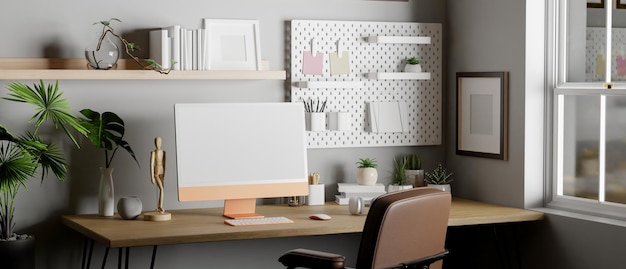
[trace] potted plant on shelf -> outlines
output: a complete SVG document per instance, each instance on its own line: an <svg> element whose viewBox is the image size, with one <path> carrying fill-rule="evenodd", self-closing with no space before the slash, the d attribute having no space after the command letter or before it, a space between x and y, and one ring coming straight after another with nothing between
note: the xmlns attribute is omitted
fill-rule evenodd
<svg viewBox="0 0 626 269"><path fill-rule="evenodd" d="M36 111L30 122L34 122L34 130L25 130L23 135L15 136L5 127L0 124L0 259L7 268L34 268L34 237L30 235L17 235L14 229L15 201L17 194L22 187L26 188L28 181L40 172L42 181L51 173L59 180L64 180L67 175L66 161L63 152L55 143L40 136L38 132L44 123L51 122L53 127L63 129L68 138L79 148L77 141L72 134L73 129L86 136L87 132L77 121L77 117L69 112L70 108L66 99L62 98L62 93L58 91L58 83L46 86L41 79L39 84L34 84L33 88L18 82L12 82L8 84L9 96L2 99L34 105Z"/></svg>
<svg viewBox="0 0 626 269"><path fill-rule="evenodd" d="M410 183L412 182L413 186L416 187L424 186L424 171L422 168L422 157L418 154L413 154L405 157L406 159L405 175L407 178L407 182Z"/></svg>
<svg viewBox="0 0 626 269"><path fill-rule="evenodd" d="M85 117L79 119L80 124L89 131L88 137L93 145L104 150L105 166L100 168L101 174L99 186L98 209L99 215L108 217L113 216L114 208L114 190L111 163L117 151L121 148L127 151L139 166L139 163L130 145L123 138L125 131L124 121L116 114L112 112L105 112L101 114L90 109L84 109L79 112Z"/></svg>
<svg viewBox="0 0 626 269"><path fill-rule="evenodd" d="M400 158L394 158L394 170L393 183L388 186L388 192L398 191L401 190L413 188L413 186L408 182L408 178L406 175L406 170L408 158L409 157L405 156Z"/></svg>
<svg viewBox="0 0 626 269"><path fill-rule="evenodd" d="M130 42L114 31L111 25L112 22L116 21L121 23L121 20L114 18L109 19L92 23L95 25L102 25L102 29L95 47L88 47L85 51L86 58L90 67L96 69L110 69L115 65L118 59L119 50L117 46L111 41L107 35L110 34L121 42L124 48L125 53L144 69L153 70L162 74L168 74L171 70L171 68L164 68L158 63L152 59L147 59L143 60L134 55L133 52L140 49L135 43ZM171 66L177 63L173 60Z"/></svg>
<svg viewBox="0 0 626 269"><path fill-rule="evenodd" d="M404 68L404 72L418 72L416 73L422 72L422 67L421 69L420 61L415 57L409 57L411 58L407 58L404 60L405 64Z"/></svg>
<svg viewBox="0 0 626 269"><path fill-rule="evenodd" d="M358 166L357 175L356 174L357 180L358 185L375 185L378 179L377 166L376 160L371 158L364 158L366 159L361 159L357 162Z"/></svg>
<svg viewBox="0 0 626 269"><path fill-rule="evenodd" d="M435 169L430 173L426 172L426 178L425 180L428 186L437 188L446 191L450 192L451 190L450 184L453 180L451 177L453 173L447 171L440 162Z"/></svg>

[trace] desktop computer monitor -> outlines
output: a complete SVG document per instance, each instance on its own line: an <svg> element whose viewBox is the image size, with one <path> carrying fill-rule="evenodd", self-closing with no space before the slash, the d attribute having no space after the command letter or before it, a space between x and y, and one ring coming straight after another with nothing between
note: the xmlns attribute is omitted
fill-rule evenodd
<svg viewBox="0 0 626 269"><path fill-rule="evenodd" d="M224 200L224 216L232 218L262 217L255 213L256 198L288 197L308 194L307 161L304 105L300 103L191 103L189 104L175 104L176 160L179 202L192 201Z"/></svg>

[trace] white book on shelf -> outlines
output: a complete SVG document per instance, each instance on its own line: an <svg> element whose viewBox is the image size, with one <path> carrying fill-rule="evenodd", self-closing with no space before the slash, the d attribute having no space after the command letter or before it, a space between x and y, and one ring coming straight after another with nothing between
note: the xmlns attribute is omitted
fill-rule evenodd
<svg viewBox="0 0 626 269"><path fill-rule="evenodd" d="M168 36L168 30L162 29L157 30L151 30L149 34L149 42L150 46L149 50L150 58L160 65L165 69L170 68L170 40Z"/></svg>
<svg viewBox="0 0 626 269"><path fill-rule="evenodd" d="M374 185L360 185L356 183L337 183L338 187L338 192L348 192L352 193L357 192L385 192L385 187L382 183L378 183Z"/></svg>
<svg viewBox="0 0 626 269"><path fill-rule="evenodd" d="M170 59L176 62L172 66L172 70L181 70L181 25L173 25L165 28L164 29L168 30L168 37L171 38L170 43Z"/></svg>
<svg viewBox="0 0 626 269"><path fill-rule="evenodd" d="M193 70L192 53L192 38L191 29L185 29L184 33L185 37L184 39L185 61L184 59L185 65L185 69L183 70Z"/></svg>
<svg viewBox="0 0 626 269"><path fill-rule="evenodd" d="M198 70L198 47L197 45L198 37L196 29L191 29L191 54L192 66L192 70Z"/></svg>
<svg viewBox="0 0 626 269"><path fill-rule="evenodd" d="M202 38L202 70L208 70L208 50L209 42L208 37L209 39L208 30L203 28L202 30L201 28Z"/></svg>

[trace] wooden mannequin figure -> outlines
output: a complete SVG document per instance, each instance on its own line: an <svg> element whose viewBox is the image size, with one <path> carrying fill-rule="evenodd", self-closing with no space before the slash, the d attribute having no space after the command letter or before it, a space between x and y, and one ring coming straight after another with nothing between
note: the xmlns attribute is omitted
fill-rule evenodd
<svg viewBox="0 0 626 269"><path fill-rule="evenodd" d="M150 166L151 180L152 184L156 184L159 190L159 194L157 210L156 212L149 212L144 214L144 220L157 221L165 221L171 219L171 214L167 212L163 209L164 183L165 173L166 156L166 152L161 149L162 141L160 137L155 137L155 145L156 149L151 152L150 161Z"/></svg>

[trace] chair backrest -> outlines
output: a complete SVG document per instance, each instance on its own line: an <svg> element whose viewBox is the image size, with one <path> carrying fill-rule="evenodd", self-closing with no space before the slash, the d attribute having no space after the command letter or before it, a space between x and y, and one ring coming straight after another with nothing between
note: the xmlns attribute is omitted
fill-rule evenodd
<svg viewBox="0 0 626 269"><path fill-rule="evenodd" d="M390 267L401 263L417 259L442 252L444 248L451 201L450 193L427 187L421 187L382 195L374 200L371 205L367 216L362 235L356 265L357 269ZM433 264L431 268L441 268L442 261Z"/></svg>

